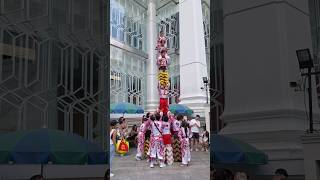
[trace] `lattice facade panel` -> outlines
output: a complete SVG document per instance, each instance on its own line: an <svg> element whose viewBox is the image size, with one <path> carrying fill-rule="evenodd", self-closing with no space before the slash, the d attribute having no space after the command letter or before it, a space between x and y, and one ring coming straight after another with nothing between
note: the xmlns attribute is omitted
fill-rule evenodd
<svg viewBox="0 0 320 180"><path fill-rule="evenodd" d="M104 17L102 13L106 11L104 1L99 0L86 1L68 0L1 0L0 31L0 107L1 131L11 131L23 129L40 128L46 127L76 133L95 142L103 144L105 123L107 110L106 105L106 93L107 89L105 81L108 57L105 51L106 47L102 38L105 30L102 24Z"/></svg>
<svg viewBox="0 0 320 180"><path fill-rule="evenodd" d="M110 15L110 36L120 42L141 51L146 52L146 28L147 10L140 6L135 1L119 0L111 0L110 3L111 8Z"/></svg>
<svg viewBox="0 0 320 180"><path fill-rule="evenodd" d="M110 75L110 103L125 102L133 103L142 107L145 107L146 88L146 59L141 56L126 51L117 47L111 46L110 49L110 62L111 66Z"/></svg>

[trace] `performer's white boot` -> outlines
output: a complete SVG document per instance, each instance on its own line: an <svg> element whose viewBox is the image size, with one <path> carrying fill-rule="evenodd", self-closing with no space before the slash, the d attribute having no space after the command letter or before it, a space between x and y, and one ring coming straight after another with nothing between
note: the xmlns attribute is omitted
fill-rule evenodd
<svg viewBox="0 0 320 180"><path fill-rule="evenodd" d="M151 160L150 164L150 168L154 168L154 160Z"/></svg>
<svg viewBox="0 0 320 180"><path fill-rule="evenodd" d="M139 156L137 154L135 158L137 161L141 161L143 159Z"/></svg>
<svg viewBox="0 0 320 180"><path fill-rule="evenodd" d="M161 160L160 164L160 168L162 168L166 166L164 162Z"/></svg>

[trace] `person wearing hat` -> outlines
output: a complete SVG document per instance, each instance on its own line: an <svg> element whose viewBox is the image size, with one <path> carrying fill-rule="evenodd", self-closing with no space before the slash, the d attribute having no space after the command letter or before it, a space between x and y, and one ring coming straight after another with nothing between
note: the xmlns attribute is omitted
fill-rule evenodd
<svg viewBox="0 0 320 180"><path fill-rule="evenodd" d="M273 180L287 180L288 176L288 174L286 170L282 168L277 169L275 172L275 176L274 174Z"/></svg>
<svg viewBox="0 0 320 180"><path fill-rule="evenodd" d="M109 161L110 159L109 164L111 170L111 166L113 158L115 153L116 146L116 142L117 130L116 132L118 121L116 120L112 120L110 124L110 156ZM110 172L110 177L114 176L114 174Z"/></svg>

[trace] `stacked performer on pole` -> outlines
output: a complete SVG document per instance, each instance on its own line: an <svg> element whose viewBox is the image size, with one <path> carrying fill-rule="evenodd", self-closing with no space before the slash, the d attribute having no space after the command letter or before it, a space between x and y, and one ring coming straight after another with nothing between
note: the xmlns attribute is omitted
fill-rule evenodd
<svg viewBox="0 0 320 180"><path fill-rule="evenodd" d="M169 104L168 100L170 83L169 80L168 66L170 63L170 59L168 55L168 50L166 46L167 41L162 31L161 30L157 43L156 49L158 53L156 63L158 67L158 90L160 101L157 111L153 113L149 112L142 119L142 120L138 135L138 145L136 157L136 160L141 160L146 156L152 169L155 165L159 163L161 168L167 165L172 165L174 161L181 162L183 166L189 164L191 156L190 156L188 140L188 132L184 126L184 131L181 131L181 124L183 117L182 115L176 116L169 111Z"/></svg>
<svg viewBox="0 0 320 180"><path fill-rule="evenodd" d="M169 108L168 99L168 95L170 84L169 79L168 66L170 62L170 59L167 53L166 41L166 37L164 36L162 31L161 30L159 38L157 43L156 50L158 50L157 67L158 65L158 90L160 99L159 110L159 111L165 113L163 114L167 114Z"/></svg>

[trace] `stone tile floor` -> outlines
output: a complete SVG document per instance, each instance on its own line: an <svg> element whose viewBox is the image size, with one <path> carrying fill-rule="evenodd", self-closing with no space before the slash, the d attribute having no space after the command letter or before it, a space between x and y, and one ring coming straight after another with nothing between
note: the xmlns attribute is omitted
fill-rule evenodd
<svg viewBox="0 0 320 180"><path fill-rule="evenodd" d="M187 167L180 167L180 163L175 162L172 166L167 166L161 169L157 164L154 168L150 168L146 160L138 161L135 160L136 149L131 148L128 155L122 156L116 155L113 160L111 172L115 174L110 180L135 180L139 179L144 180L190 180L198 179L196 180L206 180L210 178L210 153L201 151L197 152L191 152L191 164Z"/></svg>

